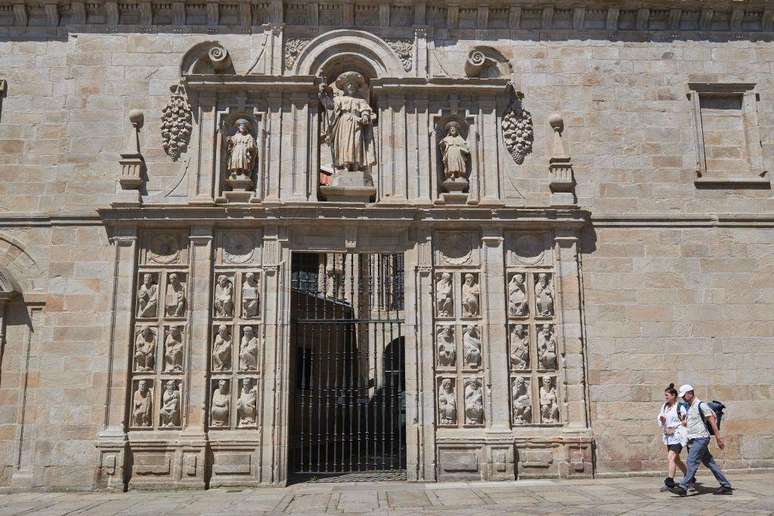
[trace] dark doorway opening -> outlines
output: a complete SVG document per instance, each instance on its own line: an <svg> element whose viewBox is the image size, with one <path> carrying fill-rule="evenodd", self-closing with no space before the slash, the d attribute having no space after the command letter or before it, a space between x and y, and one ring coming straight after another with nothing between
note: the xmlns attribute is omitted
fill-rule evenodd
<svg viewBox="0 0 774 516"><path fill-rule="evenodd" d="M404 318L404 275L402 254L326 253L294 253L292 260L291 303L291 346L295 366L291 376L293 383L290 460L292 477L297 480L380 480L405 478L406 460L405 407L405 347L402 333Z"/></svg>

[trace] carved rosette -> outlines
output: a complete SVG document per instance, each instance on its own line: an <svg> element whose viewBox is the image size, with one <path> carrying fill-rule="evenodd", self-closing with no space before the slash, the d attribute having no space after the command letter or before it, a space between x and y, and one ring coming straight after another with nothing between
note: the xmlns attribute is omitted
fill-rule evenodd
<svg viewBox="0 0 774 516"><path fill-rule="evenodd" d="M534 131L532 117L529 111L523 108L522 101L523 95L519 92L514 92L513 97L507 109L503 115L501 125L503 136L507 150L517 164L522 164L526 156L532 152L534 137Z"/></svg>
<svg viewBox="0 0 774 516"><path fill-rule="evenodd" d="M182 153L187 151L192 129L192 114L190 104L188 103L186 90L182 84L178 84L171 87L171 93L170 98L167 104L162 110L162 115L161 132L163 141L162 146L165 152L175 161L179 158Z"/></svg>
<svg viewBox="0 0 774 516"><path fill-rule="evenodd" d="M411 40L388 40L387 43L399 58L405 71L408 72L412 70L413 66L414 42Z"/></svg>
<svg viewBox="0 0 774 516"><path fill-rule="evenodd" d="M293 38L288 40L285 45L284 62L285 66L285 70L292 70L296 62L299 55L308 44L310 40Z"/></svg>

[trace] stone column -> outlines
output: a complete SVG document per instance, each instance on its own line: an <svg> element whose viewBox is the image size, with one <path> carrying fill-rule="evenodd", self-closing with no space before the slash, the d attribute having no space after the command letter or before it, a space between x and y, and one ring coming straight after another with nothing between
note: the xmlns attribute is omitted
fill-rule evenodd
<svg viewBox="0 0 774 516"><path fill-rule="evenodd" d="M485 332L483 341L486 347L486 404L487 422L485 434L487 463L482 467L482 477L488 480L514 480L514 462L513 439L510 427L509 353L507 347L506 324L505 289L504 237L501 227L484 228L482 242L482 284L481 309L486 318Z"/></svg>
<svg viewBox="0 0 774 516"><path fill-rule="evenodd" d="M497 131L496 99L493 95L489 97L479 97L479 103L480 109L477 124L481 131L481 153L479 157L481 187L481 204L502 204L500 197L500 187L498 173L497 149L498 145Z"/></svg>
<svg viewBox="0 0 774 516"><path fill-rule="evenodd" d="M578 256L578 238L577 229L558 229L555 238L556 268L555 280L556 298L559 303L557 310L558 344L561 368L560 377L563 382L561 397L561 416L566 423L563 430L566 447L565 462L559 461L559 472L562 477L575 476L589 477L592 473L591 438L586 392L585 362L583 341Z"/></svg>
<svg viewBox="0 0 774 516"><path fill-rule="evenodd" d="M188 319L189 325L184 382L186 386L182 402L183 430L180 437L181 445L181 453L178 457L179 472L176 478L181 484L196 487L204 487L207 438L206 428L207 386L207 372L210 326L210 297L212 276L213 238L213 227L204 225L192 227L189 238L190 248L190 298Z"/></svg>
<svg viewBox="0 0 774 516"><path fill-rule="evenodd" d="M135 273L137 261L137 227L119 229L111 240L114 250L112 310L111 308L112 321L108 345L108 368L106 372L106 392L102 427L97 436L97 447L99 451L99 458L96 470L96 487L122 491L129 473L126 455L128 450L126 410L128 391L128 366L130 362L130 350L133 339L132 314L135 295Z"/></svg>
<svg viewBox="0 0 774 516"><path fill-rule="evenodd" d="M433 368L434 352L432 290L432 249L430 231L426 229L418 229L415 247L407 252L405 257L406 283L405 299L406 327L405 331L406 407L407 479L417 481L434 481L436 477L435 442L435 392Z"/></svg>

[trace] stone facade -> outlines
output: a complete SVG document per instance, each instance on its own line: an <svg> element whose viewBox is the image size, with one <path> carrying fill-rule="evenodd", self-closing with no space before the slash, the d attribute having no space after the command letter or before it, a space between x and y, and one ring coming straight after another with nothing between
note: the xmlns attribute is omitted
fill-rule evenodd
<svg viewBox="0 0 774 516"><path fill-rule="evenodd" d="M293 255L313 252L322 256L401 255L404 394L405 469L408 480L502 479L626 474L661 470L664 456L654 418L667 383L693 383L700 397L723 400L730 409L723 426L729 446L720 456L728 468L772 467L774 345L774 205L767 171L774 154L769 135L774 127L772 9L759 1L603 2L271 2L258 3L20 2L0 7L0 313L0 486L53 488L196 487L287 483L297 437L291 410L298 387L293 326ZM336 265L319 276L337 278Z"/></svg>

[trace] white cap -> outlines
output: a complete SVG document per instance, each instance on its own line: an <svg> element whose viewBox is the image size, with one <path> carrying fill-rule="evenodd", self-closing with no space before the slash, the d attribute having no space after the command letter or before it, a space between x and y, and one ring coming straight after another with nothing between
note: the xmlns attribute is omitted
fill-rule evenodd
<svg viewBox="0 0 774 516"><path fill-rule="evenodd" d="M692 386L688 384L684 384L686 385L682 385L679 389L678 394L679 397L683 397L686 393L694 390L693 386Z"/></svg>

